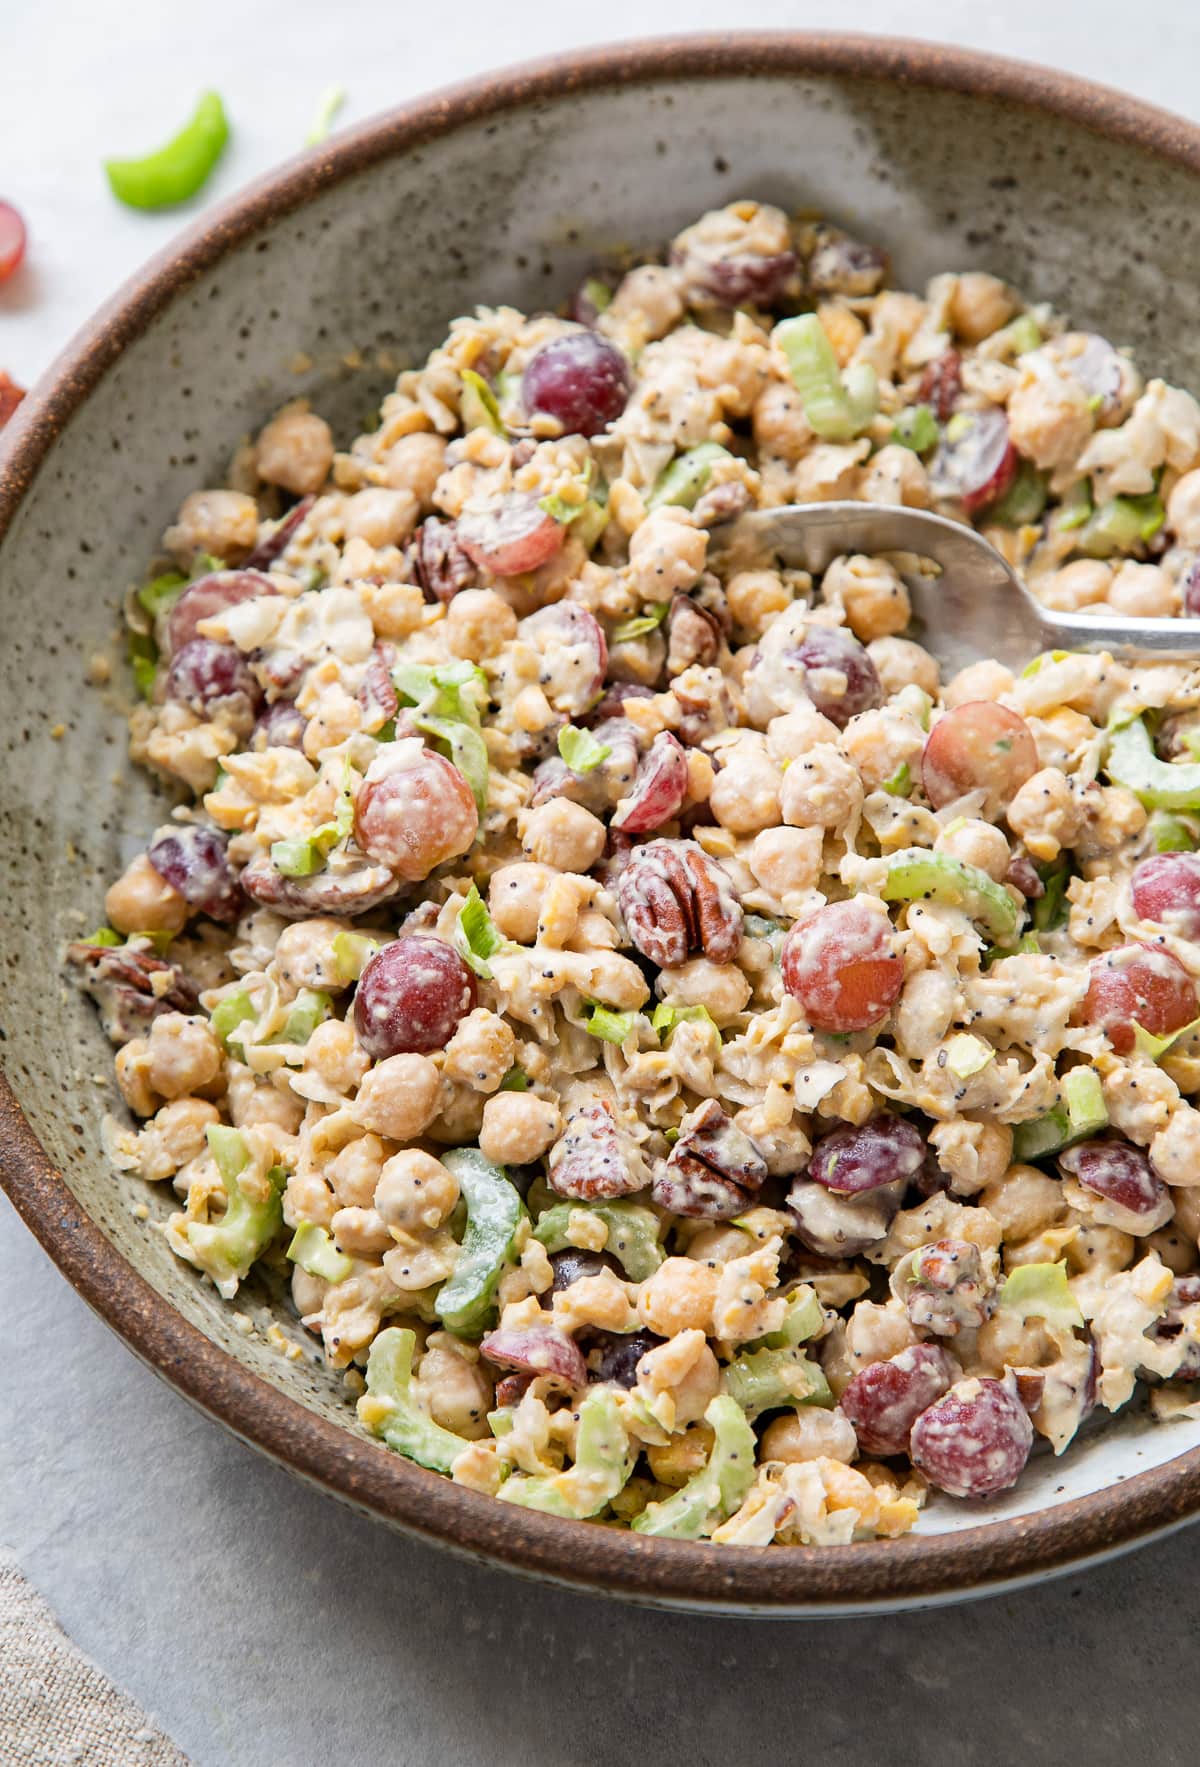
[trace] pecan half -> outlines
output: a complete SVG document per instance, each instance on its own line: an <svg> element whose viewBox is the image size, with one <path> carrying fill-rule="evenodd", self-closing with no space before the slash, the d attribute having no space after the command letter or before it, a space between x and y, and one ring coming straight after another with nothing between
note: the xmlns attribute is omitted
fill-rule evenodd
<svg viewBox="0 0 1200 1767"><path fill-rule="evenodd" d="M687 1120L667 1161L654 1180L652 1195L656 1204L682 1216L725 1220L745 1211L767 1176L767 1165L754 1141L736 1126L716 1101L708 1098Z"/></svg>
<svg viewBox="0 0 1200 1767"><path fill-rule="evenodd" d="M399 708L398 696L391 676L391 667L395 660L394 646L385 643L376 645L366 665L357 696L364 713L363 728L370 734L376 734L396 715Z"/></svg>
<svg viewBox="0 0 1200 1767"><path fill-rule="evenodd" d="M558 1195L574 1200L610 1199L644 1189L647 1179L641 1154L620 1130L610 1103L598 1098L571 1114L564 1134L549 1153L548 1184Z"/></svg>
<svg viewBox="0 0 1200 1767"><path fill-rule="evenodd" d="M685 596L676 596L672 602L668 618L668 639L667 668L673 678L691 665L710 667L717 662L721 650L722 630L716 615Z"/></svg>
<svg viewBox="0 0 1200 1767"><path fill-rule="evenodd" d="M699 951L717 963L730 962L739 947L744 916L726 872L695 842L683 840L654 840L636 849L617 882L618 901L630 941L639 952L661 967L677 967L691 951Z"/></svg>
<svg viewBox="0 0 1200 1767"><path fill-rule="evenodd" d="M430 516L422 525L417 534L414 562L418 581L429 602L450 602L461 590L477 586L478 577L475 565L458 541L455 524Z"/></svg>
<svg viewBox="0 0 1200 1767"><path fill-rule="evenodd" d="M198 1005L197 992L178 967L142 947L107 947L78 942L68 945L67 960L79 970L79 983L98 1005L104 1030L114 1044L122 1045L141 1033L152 1019L166 1012L193 1013Z"/></svg>

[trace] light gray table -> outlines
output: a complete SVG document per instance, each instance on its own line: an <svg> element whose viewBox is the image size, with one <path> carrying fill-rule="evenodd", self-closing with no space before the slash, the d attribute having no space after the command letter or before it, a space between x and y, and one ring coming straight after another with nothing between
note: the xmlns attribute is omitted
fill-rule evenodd
<svg viewBox="0 0 1200 1767"><path fill-rule="evenodd" d="M869 1763L1182 1766L1195 1761L1195 1590L1200 1582L1200 1531L1185 1533L1134 1558L1015 1597L915 1616L813 1626L705 1621L638 1611L536 1588L400 1541L299 1486L195 1413L138 1365L72 1294L0 1198L0 1532L77 1643L152 1711L199 1767L427 1767L486 1761L490 1767L604 1767L645 1758L690 1766L800 1757L831 1767ZM204 84L222 89L238 132L215 193L222 195L300 145L320 91L333 80L348 88L347 119L497 63L607 37L728 25L728 6L611 0L602 10L527 0L518 8L464 0L441 14L398 0L123 0L121 7L71 0L35 6L0 0L0 193L24 207L35 234L33 268L18 294L0 294L0 367L31 380L85 315L178 226L177 218L129 216L108 203L95 165L102 153L138 152L169 134ZM1196 115L1200 21L1173 0L860 0L850 19L841 0L759 3L737 9L740 26L853 27L959 40L1069 67Z"/></svg>

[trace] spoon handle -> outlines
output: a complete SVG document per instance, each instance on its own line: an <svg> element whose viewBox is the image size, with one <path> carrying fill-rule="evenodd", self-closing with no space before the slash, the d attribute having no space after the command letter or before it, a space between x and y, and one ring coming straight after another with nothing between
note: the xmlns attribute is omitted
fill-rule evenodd
<svg viewBox="0 0 1200 1767"><path fill-rule="evenodd" d="M1105 619L1092 614L1064 613L1051 616L1043 613L1041 621L1044 647L1094 651L1106 650L1121 662L1134 662L1152 656L1160 660L1169 659L1200 661L1200 620L1159 617L1124 617Z"/></svg>

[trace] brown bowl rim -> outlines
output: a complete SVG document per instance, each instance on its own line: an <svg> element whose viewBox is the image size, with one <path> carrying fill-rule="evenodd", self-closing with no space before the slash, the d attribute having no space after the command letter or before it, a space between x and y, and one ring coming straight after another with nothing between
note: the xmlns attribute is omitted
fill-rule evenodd
<svg viewBox="0 0 1200 1767"><path fill-rule="evenodd" d="M0 1074L0 1181L22 1217L75 1289L141 1360L235 1434L319 1487L412 1535L535 1577L628 1599L722 1612L797 1613L923 1604L995 1590L1137 1545L1182 1523L1200 1510L1200 1447L1103 1490L1027 1516L982 1524L961 1532L839 1547L719 1548L709 1544L662 1540L512 1509L425 1471L301 1405L244 1367L188 1321L141 1276L86 1215L23 1116L10 1087ZM922 41L851 34L764 32L661 37L572 52L469 80L378 115L259 179L203 217L125 283L72 340L19 408L0 445L0 539L56 437L122 352L170 301L232 248L316 195L374 164L473 122L533 103L607 86L730 75L840 75L947 90L1047 113L1200 173L1200 127L1109 87L1024 62Z"/></svg>

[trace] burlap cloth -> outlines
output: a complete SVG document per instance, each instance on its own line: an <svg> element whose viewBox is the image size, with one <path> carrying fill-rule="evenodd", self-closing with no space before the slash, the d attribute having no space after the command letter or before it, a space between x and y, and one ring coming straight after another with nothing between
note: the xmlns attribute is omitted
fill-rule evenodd
<svg viewBox="0 0 1200 1767"><path fill-rule="evenodd" d="M22 1576L14 1560L0 1548L0 1767L188 1767L187 1759L130 1698L118 1690L66 1637L41 1599Z"/></svg>

